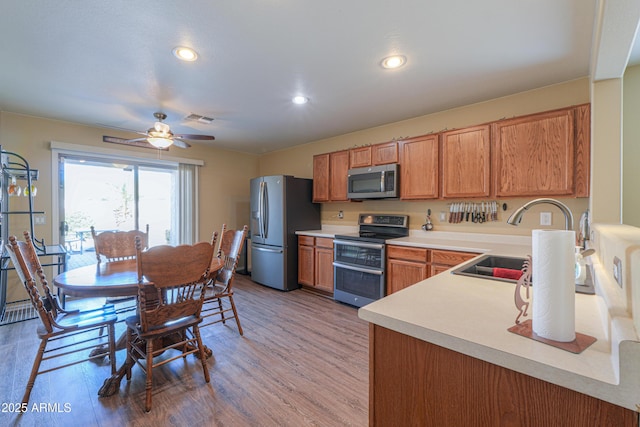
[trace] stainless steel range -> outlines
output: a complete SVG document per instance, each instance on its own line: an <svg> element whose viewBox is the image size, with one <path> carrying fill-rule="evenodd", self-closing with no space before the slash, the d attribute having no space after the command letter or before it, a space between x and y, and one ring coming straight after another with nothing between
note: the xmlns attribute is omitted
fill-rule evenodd
<svg viewBox="0 0 640 427"><path fill-rule="evenodd" d="M334 241L334 299L357 307L361 307L385 296L385 242L389 239L408 236L409 232L408 215L380 214L359 214L359 233L343 235L336 235Z"/></svg>

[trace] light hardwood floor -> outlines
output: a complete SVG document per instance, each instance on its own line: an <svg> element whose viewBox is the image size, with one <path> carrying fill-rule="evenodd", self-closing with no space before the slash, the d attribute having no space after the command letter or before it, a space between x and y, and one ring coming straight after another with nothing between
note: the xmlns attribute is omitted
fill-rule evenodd
<svg viewBox="0 0 640 427"><path fill-rule="evenodd" d="M234 321L202 328L203 340L213 351L214 357L207 359L212 381L205 384L200 364L192 356L172 362L154 371L153 407L150 413L144 413L144 373L135 366L131 382L123 380L118 395L100 399L96 393L109 373L109 364L99 365L89 362L41 375L36 380L29 404L29 411L22 415L0 412L0 425L33 426L155 426L367 426L368 419L368 324L357 317L357 309L303 290L282 292L255 284L246 276L236 275L236 301L245 335L239 336ZM20 402L39 341L35 332L37 320L31 320L0 327L0 400L5 410L12 403ZM118 351L117 365L124 361L124 351ZM118 324L118 334L124 325Z"/></svg>

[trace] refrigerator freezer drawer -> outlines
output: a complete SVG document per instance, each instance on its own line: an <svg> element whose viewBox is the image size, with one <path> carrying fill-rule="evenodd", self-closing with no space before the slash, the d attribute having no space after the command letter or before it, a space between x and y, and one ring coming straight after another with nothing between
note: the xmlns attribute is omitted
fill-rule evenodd
<svg viewBox="0 0 640 427"><path fill-rule="evenodd" d="M285 249L280 247L272 247L258 246L254 244L251 248L251 260L252 266L251 277L253 281L280 290L288 290L286 283L286 262Z"/></svg>

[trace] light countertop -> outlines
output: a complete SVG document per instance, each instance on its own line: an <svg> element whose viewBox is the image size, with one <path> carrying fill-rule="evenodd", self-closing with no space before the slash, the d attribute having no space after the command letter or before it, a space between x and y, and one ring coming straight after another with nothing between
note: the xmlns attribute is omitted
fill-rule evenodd
<svg viewBox="0 0 640 427"><path fill-rule="evenodd" d="M514 302L514 284L451 274L451 270L432 277L359 309L359 317L374 324L555 384L634 410L640 402L640 343L631 318L626 311L607 305L612 299L607 296L613 285L599 264L593 264L596 295L576 294L576 332L596 337L597 341L578 355L511 333L507 329L514 325L517 312ZM514 256L531 255L531 238L518 236L476 235L457 233L425 234L413 233L408 237L387 242L393 244Z"/></svg>

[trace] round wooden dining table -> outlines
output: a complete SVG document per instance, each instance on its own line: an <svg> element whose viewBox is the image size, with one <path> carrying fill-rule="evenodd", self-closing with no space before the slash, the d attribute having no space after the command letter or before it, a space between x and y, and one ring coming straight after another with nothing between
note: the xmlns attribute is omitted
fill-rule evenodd
<svg viewBox="0 0 640 427"><path fill-rule="evenodd" d="M138 281L137 264L135 260L124 260L90 265L67 271L55 276L53 282L57 287L61 288L66 295L80 297L111 297L138 296ZM214 257L209 270L209 275L214 277L224 264L219 258Z"/></svg>
<svg viewBox="0 0 640 427"><path fill-rule="evenodd" d="M53 283L64 291L66 295L81 297L112 297L137 296L139 284L136 260L125 260L86 266L64 272L54 278ZM105 380L103 385L98 392L99 396L104 397L113 395L119 390L121 381L127 370L126 362L115 374ZM218 271L225 265L220 258L214 257L209 270L209 277L214 279ZM124 336L119 338L116 348L122 349L126 342L122 340ZM213 353L205 346L205 353L209 356Z"/></svg>

